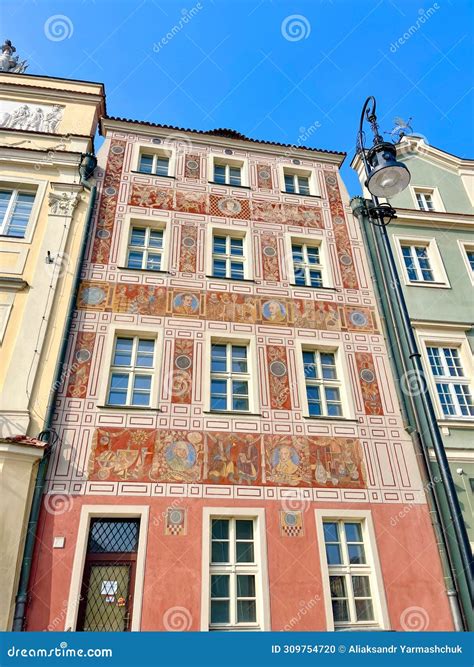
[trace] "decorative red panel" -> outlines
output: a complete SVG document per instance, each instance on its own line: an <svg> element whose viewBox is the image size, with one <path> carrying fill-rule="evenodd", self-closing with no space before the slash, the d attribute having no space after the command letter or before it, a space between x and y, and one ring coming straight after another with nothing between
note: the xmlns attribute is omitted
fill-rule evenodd
<svg viewBox="0 0 474 667"><path fill-rule="evenodd" d="M257 164L256 168L257 172L257 187L263 189L272 189L273 186L272 181L272 177L271 166L267 164Z"/></svg>
<svg viewBox="0 0 474 667"><path fill-rule="evenodd" d="M261 441L261 436L228 433L224 432L208 432L206 436L206 450L207 458L205 482L215 484L238 484L242 485L261 484L262 480L260 459Z"/></svg>
<svg viewBox="0 0 474 667"><path fill-rule="evenodd" d="M100 204L91 259L93 263L105 264L109 261L109 257L116 210L121 176L123 165L126 142L121 140L113 140L109 151L104 182L102 187Z"/></svg>
<svg viewBox="0 0 474 667"><path fill-rule="evenodd" d="M183 272L189 272L194 273L196 272L197 250L197 243L198 227L191 225L185 224L180 227L181 235L179 263L179 270Z"/></svg>
<svg viewBox="0 0 474 667"><path fill-rule="evenodd" d="M194 359L193 341L179 338L175 340L173 359L172 382L171 388L172 390L172 403L187 404L191 404L193 363Z"/></svg>
<svg viewBox="0 0 474 667"><path fill-rule="evenodd" d="M342 201L336 176L325 171L325 179L328 195L338 256L341 273L344 287L354 289L358 289L358 281L354 265L354 259L346 223Z"/></svg>
<svg viewBox="0 0 474 667"><path fill-rule="evenodd" d="M153 454L157 430L109 428L107 429L99 429L95 432L89 464L89 479L96 479L106 481L143 480L150 466Z"/></svg>
<svg viewBox="0 0 474 667"><path fill-rule="evenodd" d="M291 409L291 403L287 356L285 347L281 346L272 345L266 347L266 353L270 392L270 401L272 409Z"/></svg>
<svg viewBox="0 0 474 667"><path fill-rule="evenodd" d="M185 178L198 180L200 177L200 159L199 155L188 154L184 156L185 166Z"/></svg>
<svg viewBox="0 0 474 667"><path fill-rule="evenodd" d="M96 337L94 333L86 332L80 332L77 337L74 352L72 364L70 370L66 395L69 397L78 397L82 398L86 396L88 383L90 372L92 356Z"/></svg>
<svg viewBox="0 0 474 667"><path fill-rule="evenodd" d="M278 254L277 237L273 234L265 233L261 235L262 258L263 274L263 279L271 281L279 281L280 279L279 261Z"/></svg>
<svg viewBox="0 0 474 667"><path fill-rule="evenodd" d="M364 404L366 414L373 415L383 415L383 409L380 392L377 380L373 358L372 354L367 353L357 352L355 356L357 368Z"/></svg>

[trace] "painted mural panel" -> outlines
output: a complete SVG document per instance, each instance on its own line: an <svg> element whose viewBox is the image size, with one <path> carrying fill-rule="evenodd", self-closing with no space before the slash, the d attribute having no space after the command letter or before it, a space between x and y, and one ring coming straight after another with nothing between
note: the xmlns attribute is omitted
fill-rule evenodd
<svg viewBox="0 0 474 667"><path fill-rule="evenodd" d="M121 481L128 480L141 481L145 478L146 472L149 468L157 432L156 430L110 428L106 429L101 428L95 432L89 464L89 478L104 481Z"/></svg>
<svg viewBox="0 0 474 667"><path fill-rule="evenodd" d="M359 352L355 354L356 363L364 404L366 414L375 415L383 415L383 410L380 392L377 380L373 358L372 354Z"/></svg>
<svg viewBox="0 0 474 667"><path fill-rule="evenodd" d="M280 279L279 259L278 252L277 239L274 234L265 233L261 235L262 260L263 272L263 276L265 280L274 281L279 281Z"/></svg>
<svg viewBox="0 0 474 667"><path fill-rule="evenodd" d="M69 376L66 394L69 397L75 397L82 398L86 396L94 346L96 337L94 333L88 332L80 332L77 337L74 350L72 366L71 367L72 371Z"/></svg>
<svg viewBox="0 0 474 667"><path fill-rule="evenodd" d="M179 261L179 270L185 272L196 273L197 253L197 241L198 229L195 225L186 224L181 226L181 237Z"/></svg>
<svg viewBox="0 0 474 667"><path fill-rule="evenodd" d="M274 409L291 409L290 384L289 385L288 366L286 348L282 346L272 345L266 346L266 352L270 392L271 407Z"/></svg>
<svg viewBox="0 0 474 667"><path fill-rule="evenodd" d="M149 474L149 478L153 481L161 481L185 483L192 483L202 480L203 460L203 444L204 438L202 433L177 430L171 431L158 431L155 445L155 449Z"/></svg>
<svg viewBox="0 0 474 667"><path fill-rule="evenodd" d="M193 154L187 154L184 159L185 167L185 178L189 179L200 180L200 156Z"/></svg>
<svg viewBox="0 0 474 667"><path fill-rule="evenodd" d="M343 205L336 176L330 172L325 172L325 181L328 194L339 263L344 287L354 289L358 289L358 281L355 269L351 243L348 232Z"/></svg>
<svg viewBox="0 0 474 667"><path fill-rule="evenodd" d="M214 433L210 432L205 435L207 444L206 451L207 455L206 478L207 483L222 484L238 484L242 485L261 484L262 480L260 459L261 445L261 436L259 436L221 432Z"/></svg>
<svg viewBox="0 0 474 667"><path fill-rule="evenodd" d="M172 403L179 404L190 404L192 392L192 380L194 353L194 346L193 341L184 339L176 339L174 347L173 359L172 382L171 386L172 392Z"/></svg>
<svg viewBox="0 0 474 667"><path fill-rule="evenodd" d="M257 187L260 189L273 189L272 179L271 166L267 164L260 164L262 163L256 165L257 177Z"/></svg>

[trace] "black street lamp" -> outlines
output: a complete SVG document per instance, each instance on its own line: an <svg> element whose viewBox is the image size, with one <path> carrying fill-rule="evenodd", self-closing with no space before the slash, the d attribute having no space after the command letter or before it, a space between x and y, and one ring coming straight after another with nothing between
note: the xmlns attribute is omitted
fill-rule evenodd
<svg viewBox="0 0 474 667"><path fill-rule="evenodd" d="M363 107L357 140L357 152L361 157L364 167L367 187L371 195L372 205L366 206L364 213L372 223L378 227L388 262L389 276L401 316L401 320L408 346L410 360L413 367L413 390L420 396L434 451L459 547L460 554L471 597L473 599L472 583L473 575L473 564L471 548L441 435L425 376L414 332L411 323L386 227L396 216L396 212L389 203L379 203L378 197L389 198L403 191L410 183L410 173L405 164L396 160L396 147L392 143L384 141L379 132L376 115L376 99L371 96L366 101ZM363 130L364 118L369 122L374 136L373 145L369 150L365 146L365 135Z"/></svg>

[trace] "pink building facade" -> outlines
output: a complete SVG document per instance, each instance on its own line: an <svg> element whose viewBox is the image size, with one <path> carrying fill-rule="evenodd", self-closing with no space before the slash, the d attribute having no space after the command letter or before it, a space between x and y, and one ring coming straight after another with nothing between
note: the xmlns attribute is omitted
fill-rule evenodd
<svg viewBox="0 0 474 667"><path fill-rule="evenodd" d="M437 550L412 440L404 430L360 233L338 171L344 154L251 141L231 131L197 132L117 119L102 119L103 143L96 172L99 194L70 340L67 371L58 398L54 429L59 437L51 460L33 568L27 628L58 630L451 630L452 623Z"/></svg>

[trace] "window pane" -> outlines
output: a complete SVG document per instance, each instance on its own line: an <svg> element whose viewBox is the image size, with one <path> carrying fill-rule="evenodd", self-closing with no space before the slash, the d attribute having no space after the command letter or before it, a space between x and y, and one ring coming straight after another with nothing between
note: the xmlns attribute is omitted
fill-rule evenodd
<svg viewBox="0 0 474 667"><path fill-rule="evenodd" d="M226 347L222 345L212 345L211 350L211 372L225 372L227 367L226 354Z"/></svg>
<svg viewBox="0 0 474 667"><path fill-rule="evenodd" d="M311 379L317 379L317 366L315 362L315 354L310 351L303 351L303 355L304 373L306 378Z"/></svg>
<svg viewBox="0 0 474 667"><path fill-rule="evenodd" d="M143 252L129 252L128 258L127 267L133 269L141 269L143 265Z"/></svg>
<svg viewBox="0 0 474 667"><path fill-rule="evenodd" d="M113 359L113 366L130 366L131 364L133 341L133 339L119 338L116 341L114 358Z"/></svg>
<svg viewBox="0 0 474 667"><path fill-rule="evenodd" d="M239 262L236 262L232 261L231 264L231 273L230 277L234 279L243 279L244 277L244 267L243 263Z"/></svg>
<svg viewBox="0 0 474 667"><path fill-rule="evenodd" d="M155 254L149 254L148 256L146 269L150 270L159 271L161 268L161 255Z"/></svg>
<svg viewBox="0 0 474 667"><path fill-rule="evenodd" d="M233 238L232 238L230 243L231 247L231 253L232 255L243 256L243 239Z"/></svg>
<svg viewBox="0 0 474 667"><path fill-rule="evenodd" d="M237 597L255 597L255 575L237 575Z"/></svg>
<svg viewBox="0 0 474 667"><path fill-rule="evenodd" d="M299 190L300 194L310 195L309 184L309 179L306 177L299 176L298 178L299 186Z"/></svg>
<svg viewBox="0 0 474 667"><path fill-rule="evenodd" d="M114 405L125 405L126 403L127 391L129 378L129 374L112 373L111 379L108 399L108 403Z"/></svg>
<svg viewBox="0 0 474 667"><path fill-rule="evenodd" d="M339 544L326 544L326 553L328 565L335 565L342 564L341 553Z"/></svg>
<svg viewBox="0 0 474 667"><path fill-rule="evenodd" d="M214 180L215 182L224 184L225 182L225 166L221 165L215 165L214 170Z"/></svg>
<svg viewBox="0 0 474 667"><path fill-rule="evenodd" d="M169 158L165 158L159 157L156 162L156 174L162 176L167 176L168 174L169 162Z"/></svg>
<svg viewBox="0 0 474 667"><path fill-rule="evenodd" d="M350 544L348 546L349 562L352 564L365 564L366 560L365 559L365 551L363 545L358 545Z"/></svg>
<svg viewBox="0 0 474 667"><path fill-rule="evenodd" d="M284 179L285 181L285 188L286 192L289 192L294 193L295 191L294 179L293 175L285 175Z"/></svg>
<svg viewBox="0 0 474 667"><path fill-rule="evenodd" d="M253 539L253 520L236 520L236 537L239 541L239 539Z"/></svg>
<svg viewBox="0 0 474 667"><path fill-rule="evenodd" d="M249 403L248 399L238 398L233 398L232 407L233 411L248 411L249 409Z"/></svg>
<svg viewBox="0 0 474 667"><path fill-rule="evenodd" d="M213 563L229 563L229 542L222 542L212 541L212 548L211 559Z"/></svg>
<svg viewBox="0 0 474 667"><path fill-rule="evenodd" d="M216 254L225 254L226 252L226 237L224 237L214 236L213 243L213 252Z"/></svg>
<svg viewBox="0 0 474 667"><path fill-rule="evenodd" d="M140 158L139 166L138 170L141 172L145 173L150 174L152 173L153 165L153 156L151 155L142 154Z"/></svg>
<svg viewBox="0 0 474 667"><path fill-rule="evenodd" d="M254 600L238 600L237 605L237 622L241 623L250 622L256 622L256 604Z"/></svg>
<svg viewBox="0 0 474 667"><path fill-rule="evenodd" d="M254 562L254 549L253 542L236 542L236 559L238 563L247 563Z"/></svg>
<svg viewBox="0 0 474 667"><path fill-rule="evenodd" d="M145 246L146 231L145 229L133 228L132 231L130 243L131 246Z"/></svg>
<svg viewBox="0 0 474 667"><path fill-rule="evenodd" d="M322 276L321 272L317 271L310 271L310 285L314 287L318 287L322 286Z"/></svg>
<svg viewBox="0 0 474 667"><path fill-rule="evenodd" d="M151 387L151 376L147 375L137 375L134 379L134 389L141 390L149 390Z"/></svg>
<svg viewBox="0 0 474 667"><path fill-rule="evenodd" d="M216 598L224 598L229 597L229 575L211 575L211 597Z"/></svg>
<svg viewBox="0 0 474 667"><path fill-rule="evenodd" d="M238 398L244 397L248 396L248 384L246 381L242 381L238 380L239 381L234 381L232 382L232 386L233 396L237 395Z"/></svg>
<svg viewBox="0 0 474 667"><path fill-rule="evenodd" d="M227 277L226 266L226 262L225 260L215 259L214 257L213 264L213 275L216 277Z"/></svg>
<svg viewBox="0 0 474 667"><path fill-rule="evenodd" d="M292 246L292 250L293 260L300 263L303 262L303 246L301 245L297 245L293 244Z"/></svg>
<svg viewBox="0 0 474 667"><path fill-rule="evenodd" d="M326 542L338 542L339 540L338 526L336 522L324 522L323 526L324 530L324 536Z"/></svg>
<svg viewBox="0 0 474 667"><path fill-rule="evenodd" d="M212 519L212 539L222 539L226 540L229 539L229 520L223 519Z"/></svg>
<svg viewBox="0 0 474 667"><path fill-rule="evenodd" d="M131 553L136 552L138 544L139 528L139 520L129 519L92 519L90 529L87 549L89 553L105 553L109 552L116 553Z"/></svg>
<svg viewBox="0 0 474 667"><path fill-rule="evenodd" d="M211 384L211 394L217 396L226 396L227 392L227 384L226 380L212 379Z"/></svg>
<svg viewBox="0 0 474 667"><path fill-rule="evenodd" d="M355 600L356 613L357 621L369 621L374 620L373 606L371 599L365 600Z"/></svg>
<svg viewBox="0 0 474 667"><path fill-rule="evenodd" d="M336 598L343 598L347 597L345 578L343 575L336 575L334 576L330 576L330 585L331 597Z"/></svg>
<svg viewBox="0 0 474 667"><path fill-rule="evenodd" d="M132 396L132 405L137 406L149 406L150 402L150 397L149 393L141 392L137 392L133 391Z"/></svg>
<svg viewBox="0 0 474 667"><path fill-rule="evenodd" d="M352 585L355 598L356 597L370 597L371 595L369 576L352 576Z"/></svg>
<svg viewBox="0 0 474 667"><path fill-rule="evenodd" d="M140 339L138 345L136 365L139 367L153 367L154 347L154 340L148 340Z"/></svg>
<svg viewBox="0 0 474 667"><path fill-rule="evenodd" d="M241 171L239 167L229 167L230 184L235 185L240 185L241 183Z"/></svg>
<svg viewBox="0 0 474 667"><path fill-rule="evenodd" d="M340 404L336 403L327 403L327 412L329 417L335 417L342 416L342 407Z"/></svg>
<svg viewBox="0 0 474 667"><path fill-rule="evenodd" d="M346 600L332 600L332 606L334 622L345 622L349 621L348 606Z"/></svg>
<svg viewBox="0 0 474 667"><path fill-rule="evenodd" d="M362 532L362 528L360 523L345 522L344 525L345 533L347 542L363 542Z"/></svg>
<svg viewBox="0 0 474 667"><path fill-rule="evenodd" d="M229 614L229 601L221 601L211 600L211 624L229 623L230 619Z"/></svg>

